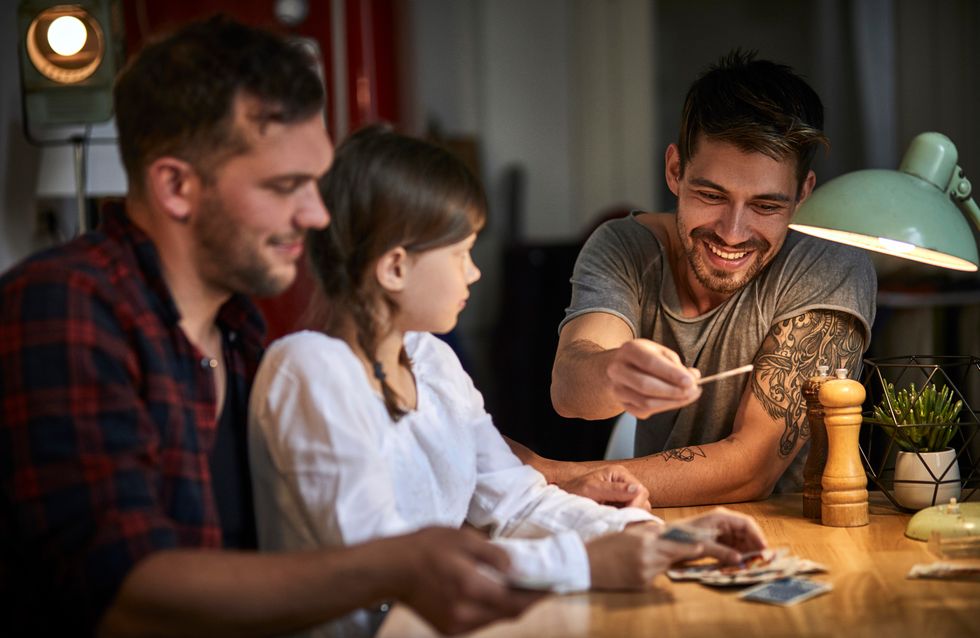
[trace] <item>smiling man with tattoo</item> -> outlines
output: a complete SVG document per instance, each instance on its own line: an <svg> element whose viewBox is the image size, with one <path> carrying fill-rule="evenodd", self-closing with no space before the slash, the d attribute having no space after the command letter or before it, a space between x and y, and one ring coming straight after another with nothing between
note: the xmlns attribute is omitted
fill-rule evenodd
<svg viewBox="0 0 980 638"><path fill-rule="evenodd" d="M684 106L679 141L666 149L666 180L678 203L674 213L637 213L602 225L584 246L574 270L572 300L561 326L551 392L555 409L564 416L601 420L627 411L638 417L634 460L619 461L647 487L654 506L730 502L764 498L774 491L801 490L802 466L809 437L800 385L822 365L847 368L854 377L870 338L876 288L873 266L863 252L787 231L792 214L814 189L815 176L810 166L817 149L828 144L822 130L824 110L816 93L790 68L735 51L707 71L691 87ZM518 448L519 454L559 485L603 463L558 463ZM697 378L753 362L754 372L699 386Z"/></svg>

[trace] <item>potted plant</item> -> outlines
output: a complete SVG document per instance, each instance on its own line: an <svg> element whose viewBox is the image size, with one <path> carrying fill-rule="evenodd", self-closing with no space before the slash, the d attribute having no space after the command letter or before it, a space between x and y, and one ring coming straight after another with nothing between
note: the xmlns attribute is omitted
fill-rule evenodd
<svg viewBox="0 0 980 638"><path fill-rule="evenodd" d="M899 505L912 509L919 509L960 497L961 488L957 452L948 445L960 424L956 421L964 404L945 384L938 389L935 384L929 384L919 390L914 383L896 392L893 384L886 381L883 385L883 397L873 411L871 422L879 424L900 448L896 458L894 480L894 496Z"/></svg>

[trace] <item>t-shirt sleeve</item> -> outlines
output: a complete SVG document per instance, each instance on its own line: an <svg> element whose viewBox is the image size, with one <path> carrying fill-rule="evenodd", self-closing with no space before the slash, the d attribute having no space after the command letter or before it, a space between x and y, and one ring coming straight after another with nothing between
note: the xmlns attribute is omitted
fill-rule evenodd
<svg viewBox="0 0 980 638"><path fill-rule="evenodd" d="M650 253L650 249L657 244L648 231L631 218L610 220L599 227L585 243L576 261L571 279L572 289L571 302L559 327L559 333L566 323L579 316L594 312L605 312L623 319L632 329L634 336L638 335L641 321L641 278L644 268L649 268L653 260L658 260L658 255Z"/></svg>
<svg viewBox="0 0 980 638"><path fill-rule="evenodd" d="M793 243L774 267L778 268L777 276L769 279L775 291L761 290L760 303L774 303L772 325L811 310L824 309L845 312L857 318L863 329L864 350L869 346L876 307L877 280L873 265L867 253L859 249L808 236L801 236L791 231Z"/></svg>

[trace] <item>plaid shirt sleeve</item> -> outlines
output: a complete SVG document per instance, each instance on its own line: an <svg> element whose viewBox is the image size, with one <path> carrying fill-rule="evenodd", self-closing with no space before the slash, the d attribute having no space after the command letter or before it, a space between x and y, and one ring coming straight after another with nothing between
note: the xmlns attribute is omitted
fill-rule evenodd
<svg viewBox="0 0 980 638"><path fill-rule="evenodd" d="M147 553L178 545L178 532L160 504L161 469L170 461L161 451L159 415L151 414L154 404L141 397L141 390L159 383L154 392L180 393L176 379L154 378L141 363L133 328L141 319L98 273L44 260L31 262L0 281L0 397L2 408L0 438L0 542L6 544L0 576L12 587L54 593L47 609L64 610L73 617L80 634L92 630L116 594L128 571Z"/></svg>

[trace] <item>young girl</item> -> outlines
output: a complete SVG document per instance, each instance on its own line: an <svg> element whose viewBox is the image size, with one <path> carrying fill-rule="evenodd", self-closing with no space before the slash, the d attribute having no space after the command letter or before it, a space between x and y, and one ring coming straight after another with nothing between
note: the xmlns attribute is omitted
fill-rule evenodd
<svg viewBox="0 0 980 638"><path fill-rule="evenodd" d="M485 197L478 182L461 162L441 148L378 128L359 131L342 144L320 190L333 221L327 229L311 234L306 243L323 298L322 332L301 332L276 341L265 355L252 390L249 433L260 546L276 550L348 545L434 525L458 527L466 522L496 538L511 556L510 572L499 576L519 586L574 591L596 588L643 588L672 562L708 553L727 559L765 544L753 520L720 510L688 522L723 534L719 542L677 543L657 537L663 523L641 508L611 508L549 486L541 475L514 456L485 411L481 396L449 347L431 334L451 331L465 305L469 286L481 277L469 254L485 218ZM379 619L364 610L321 629L321 635L369 635Z"/></svg>

